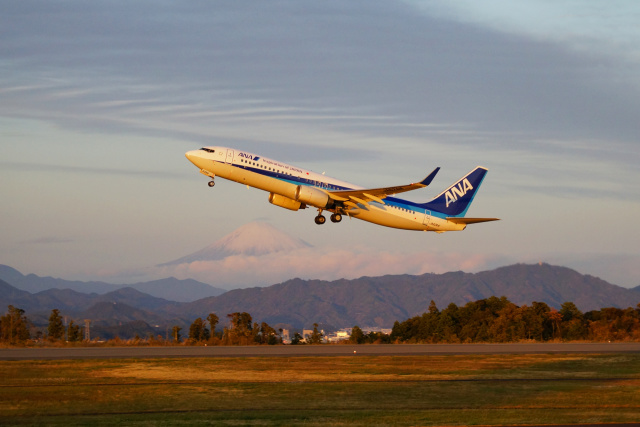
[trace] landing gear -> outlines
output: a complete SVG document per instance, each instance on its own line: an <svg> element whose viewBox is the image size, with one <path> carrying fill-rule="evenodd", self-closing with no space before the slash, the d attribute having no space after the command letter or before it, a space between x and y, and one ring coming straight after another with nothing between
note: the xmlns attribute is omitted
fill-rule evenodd
<svg viewBox="0 0 640 427"><path fill-rule="evenodd" d="M323 210L322 209L318 209L318 214L315 218L315 223L319 225L321 225L325 223L326 222L326 218L322 215ZM342 214L338 212L336 212L331 214L330 218L332 223L337 223L342 221Z"/></svg>
<svg viewBox="0 0 640 427"><path fill-rule="evenodd" d="M208 182L208 186L210 187L214 187L215 186L215 182L212 178L212 180Z"/></svg>

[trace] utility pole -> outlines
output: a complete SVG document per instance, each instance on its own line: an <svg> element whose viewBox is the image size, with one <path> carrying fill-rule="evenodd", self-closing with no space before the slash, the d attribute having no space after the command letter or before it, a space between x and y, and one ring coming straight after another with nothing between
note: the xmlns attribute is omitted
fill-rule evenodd
<svg viewBox="0 0 640 427"><path fill-rule="evenodd" d="M85 327L84 340L88 342L90 341L90 319L86 319L84 321L85 323Z"/></svg>

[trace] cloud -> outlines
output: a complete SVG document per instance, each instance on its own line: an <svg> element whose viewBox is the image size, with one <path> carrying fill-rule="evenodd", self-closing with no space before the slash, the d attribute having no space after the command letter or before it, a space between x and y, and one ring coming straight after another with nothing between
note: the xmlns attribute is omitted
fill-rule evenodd
<svg viewBox="0 0 640 427"><path fill-rule="evenodd" d="M4 53L9 88L34 87L48 83L45 91L29 90L24 101L13 97L4 103L12 114L40 114L71 124L121 128L129 133L138 126L148 133L161 126L162 131L224 136L226 128L232 136L250 141L294 141L278 121L314 130L329 128L352 134L399 136L464 141L467 137L454 131L446 135L424 123L451 124L454 116L462 131L519 133L521 140L534 132L578 137L618 134L632 139L638 132L634 114L639 102L629 94L626 82L607 77L617 65L615 61L568 51L557 45L522 34L517 35L441 17L434 13L418 13L410 4L379 2L323 2L321 6L304 2L285 2L278 6L256 2L240 7L231 3L194 5L134 6L117 1L110 6L69 2L70 14L59 10L54 19L41 20L43 9L53 12L46 1L37 6L7 8L4 23L7 28ZM408 123L403 127L370 127L371 117L379 121ZM512 135L503 135L503 144L513 143ZM341 145L325 138L326 143L339 150Z"/></svg>
<svg viewBox="0 0 640 427"><path fill-rule="evenodd" d="M28 240L23 241L22 243L32 245L30 244L45 245L53 244L70 243L75 240L64 238L51 236L49 237L44 237Z"/></svg>
<svg viewBox="0 0 640 427"><path fill-rule="evenodd" d="M174 276L180 278L192 278L218 287L231 288L272 285L294 278L332 280L343 278L352 279L364 276L379 276L391 274L407 274L442 273L455 270L478 271L494 265L502 259L491 255L452 253L445 254L425 252L401 253L370 250L356 250L323 248L321 249L309 248L288 253L278 253L259 256L231 256L215 261L200 261L172 266L167 266L146 270L151 274L158 277Z"/></svg>
<svg viewBox="0 0 640 427"><path fill-rule="evenodd" d="M137 176L168 179L187 178L193 174L179 173L171 171L161 171L163 172L153 171L109 168L60 165L36 163L6 162L0 162L0 166L5 170L9 170L27 172L42 172L51 173L56 172L60 173L83 174L113 175L120 176Z"/></svg>

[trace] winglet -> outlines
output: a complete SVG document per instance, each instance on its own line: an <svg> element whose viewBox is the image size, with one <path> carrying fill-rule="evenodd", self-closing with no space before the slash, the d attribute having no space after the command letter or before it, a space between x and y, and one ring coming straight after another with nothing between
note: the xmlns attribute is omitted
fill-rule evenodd
<svg viewBox="0 0 640 427"><path fill-rule="evenodd" d="M432 181L435 177L438 172L439 172L440 168L441 167L437 167L434 171L429 174L425 179L419 183L425 186L428 186Z"/></svg>

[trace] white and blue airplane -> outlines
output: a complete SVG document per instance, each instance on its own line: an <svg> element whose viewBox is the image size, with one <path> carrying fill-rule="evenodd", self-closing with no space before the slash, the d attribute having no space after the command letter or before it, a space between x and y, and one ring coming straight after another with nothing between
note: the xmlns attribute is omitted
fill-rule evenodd
<svg viewBox="0 0 640 427"><path fill-rule="evenodd" d="M215 176L269 192L269 203L294 211L311 207L318 209L315 224L324 224L326 219L322 214L324 210L331 212L330 220L335 223L340 222L345 215L380 225L400 229L442 232L464 230L468 224L499 220L496 218L469 218L465 216L487 172L485 167L477 167L427 203L418 203L394 197L394 195L428 186L441 168L437 168L420 182L404 185L380 188L364 188L317 173L254 154L226 147L211 146L187 152L186 156L202 173L210 178L208 185L213 188Z"/></svg>

